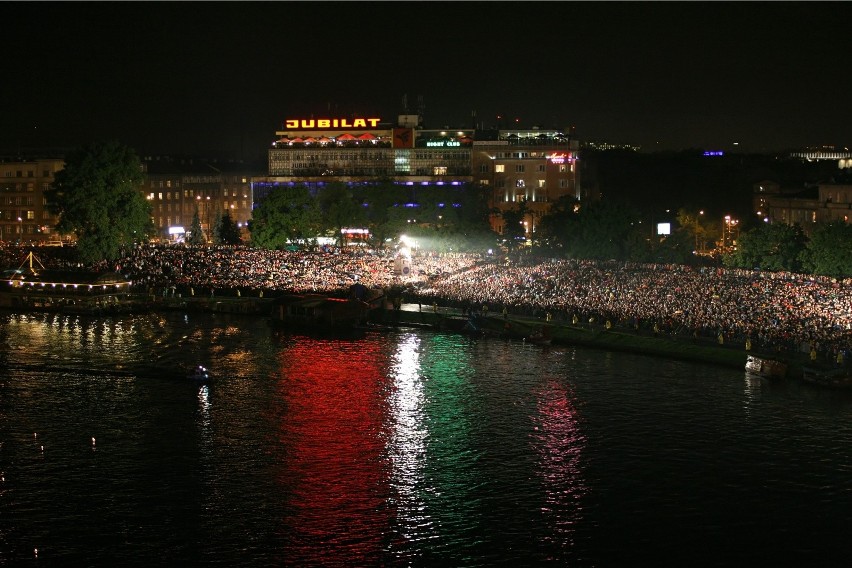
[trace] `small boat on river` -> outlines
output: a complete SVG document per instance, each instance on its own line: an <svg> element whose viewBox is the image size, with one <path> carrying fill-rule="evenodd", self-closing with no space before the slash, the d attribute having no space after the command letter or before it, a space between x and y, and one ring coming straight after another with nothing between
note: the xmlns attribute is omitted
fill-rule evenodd
<svg viewBox="0 0 852 568"><path fill-rule="evenodd" d="M207 382L212 378L210 373L208 369L202 365L198 365L191 370L187 375L188 379L198 382Z"/></svg>
<svg viewBox="0 0 852 568"><path fill-rule="evenodd" d="M788 366L786 363L772 359L752 355L748 355L745 367L745 371L751 374L769 378L783 378L787 376Z"/></svg>

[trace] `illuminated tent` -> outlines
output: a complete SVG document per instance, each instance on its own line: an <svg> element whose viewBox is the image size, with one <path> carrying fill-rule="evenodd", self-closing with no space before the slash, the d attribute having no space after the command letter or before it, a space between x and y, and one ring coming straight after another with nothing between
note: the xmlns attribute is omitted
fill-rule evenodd
<svg viewBox="0 0 852 568"><path fill-rule="evenodd" d="M318 143L325 144L332 142L333 141L329 138L325 136L323 136L317 140Z"/></svg>
<svg viewBox="0 0 852 568"><path fill-rule="evenodd" d="M292 143L303 143L304 141L302 138L298 137L291 140L289 141Z"/></svg>
<svg viewBox="0 0 852 568"><path fill-rule="evenodd" d="M342 141L351 141L356 139L354 136L348 133L345 133L337 137L337 140Z"/></svg>
<svg viewBox="0 0 852 568"><path fill-rule="evenodd" d="M368 133L364 133L357 137L358 140L366 141L371 140L375 140L376 138L375 136L370 133L366 132Z"/></svg>
<svg viewBox="0 0 852 568"><path fill-rule="evenodd" d="M314 143L317 141L316 139L312 137L309 137L304 140L305 143Z"/></svg>
<svg viewBox="0 0 852 568"><path fill-rule="evenodd" d="M283 137L275 142L278 144L286 144L292 141L286 137Z"/></svg>

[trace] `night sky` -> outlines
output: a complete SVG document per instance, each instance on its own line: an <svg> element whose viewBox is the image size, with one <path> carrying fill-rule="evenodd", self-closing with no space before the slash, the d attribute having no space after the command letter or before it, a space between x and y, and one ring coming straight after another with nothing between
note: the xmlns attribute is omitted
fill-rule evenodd
<svg viewBox="0 0 852 568"><path fill-rule="evenodd" d="M68 148L99 140L119 140L143 155L174 153L249 159L262 156L286 117L369 115L395 121L406 95L413 110L422 96L426 128L473 126L496 127L498 114L506 124L576 129L579 139L639 145L645 150L697 148L763 152L822 145L852 146L850 3L600 2L486 2L464 3L406 2L344 2L180 3L24 2L4 4L3 86L0 90L0 151L6 153L35 148Z"/></svg>

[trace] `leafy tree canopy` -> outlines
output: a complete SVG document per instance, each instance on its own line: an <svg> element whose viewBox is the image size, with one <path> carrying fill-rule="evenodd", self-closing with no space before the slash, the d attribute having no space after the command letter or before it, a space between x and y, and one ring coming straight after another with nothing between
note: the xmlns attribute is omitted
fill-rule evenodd
<svg viewBox="0 0 852 568"><path fill-rule="evenodd" d="M60 234L76 234L79 255L85 263L118 258L122 246L144 239L154 233L150 204L144 198L140 190L143 179L141 163L133 150L116 142L93 143L68 155L64 169L57 173L51 188L45 194L48 210L60 218L55 228Z"/></svg>
<svg viewBox="0 0 852 568"><path fill-rule="evenodd" d="M723 263L727 266L750 269L759 268L770 271L780 271L801 272L801 266L800 259L807 241L801 226L781 223L761 224L739 236L736 251L723 257Z"/></svg>
<svg viewBox="0 0 852 568"><path fill-rule="evenodd" d="M842 221L837 221L817 226L814 230L802 255L804 269L813 274L844 278L852 276L852 226Z"/></svg>
<svg viewBox="0 0 852 568"><path fill-rule="evenodd" d="M285 248L288 242L307 241L314 240L320 230L321 213L317 201L306 187L295 187L293 188L279 188L268 195L257 207L252 214L253 218L249 225L253 245L272 250Z"/></svg>

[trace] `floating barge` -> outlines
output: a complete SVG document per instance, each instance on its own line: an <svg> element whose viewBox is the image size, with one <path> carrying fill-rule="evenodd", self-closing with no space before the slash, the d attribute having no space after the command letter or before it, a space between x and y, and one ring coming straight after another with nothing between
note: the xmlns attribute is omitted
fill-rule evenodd
<svg viewBox="0 0 852 568"><path fill-rule="evenodd" d="M125 313L148 307L149 303L147 298L133 290L133 282L116 272L96 273L82 271L66 271L45 269L31 252L21 266L16 269L6 270L0 280L0 308L7 308L25 311L52 311L70 313L99 314L108 313Z"/></svg>

